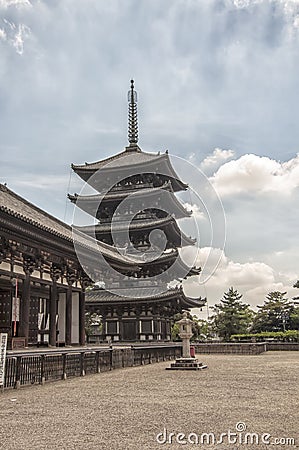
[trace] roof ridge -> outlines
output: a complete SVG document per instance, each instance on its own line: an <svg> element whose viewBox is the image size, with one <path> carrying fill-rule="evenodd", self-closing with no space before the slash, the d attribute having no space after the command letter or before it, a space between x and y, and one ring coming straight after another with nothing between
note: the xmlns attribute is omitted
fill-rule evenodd
<svg viewBox="0 0 299 450"><path fill-rule="evenodd" d="M87 169L90 167L88 166L93 166L99 164L101 165L101 168L105 168L105 165L116 160L117 160L123 156L124 156L134 152L132 151L128 151L126 146L126 149L121 152L101 160L95 161L91 163L84 162L86 163L77 165L73 163L71 164L71 168L74 169ZM162 158L168 155L167 153L161 153L160 151L156 152L146 152L140 149L140 153L147 156L155 156L158 158Z"/></svg>
<svg viewBox="0 0 299 450"><path fill-rule="evenodd" d="M89 167L87 166L92 165L105 162L111 161L115 159L121 155L125 154L126 152L126 150L123 151L115 155L113 155L109 157L90 163L85 162L85 164L76 165L72 163L71 165L72 169L74 167Z"/></svg>

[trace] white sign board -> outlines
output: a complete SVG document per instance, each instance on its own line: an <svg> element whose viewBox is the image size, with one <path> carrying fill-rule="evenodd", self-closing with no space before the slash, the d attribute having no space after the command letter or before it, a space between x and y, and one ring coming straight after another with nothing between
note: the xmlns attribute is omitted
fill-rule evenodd
<svg viewBox="0 0 299 450"><path fill-rule="evenodd" d="M0 386L4 386L5 368L6 353L7 345L8 334L6 333L0 333Z"/></svg>

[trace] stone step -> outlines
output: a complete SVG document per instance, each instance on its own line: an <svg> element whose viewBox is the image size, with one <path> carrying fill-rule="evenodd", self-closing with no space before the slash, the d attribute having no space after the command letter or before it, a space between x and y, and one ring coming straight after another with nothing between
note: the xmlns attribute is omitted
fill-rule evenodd
<svg viewBox="0 0 299 450"><path fill-rule="evenodd" d="M167 370L199 370L207 368L207 366L197 360L186 358L180 358L175 361L175 363L171 363L170 367L167 368Z"/></svg>
<svg viewBox="0 0 299 450"><path fill-rule="evenodd" d="M197 363L193 364L179 363L173 363L175 364L171 364L171 366L180 367L195 367L202 366L202 364L195 364Z"/></svg>
<svg viewBox="0 0 299 450"><path fill-rule="evenodd" d="M166 370L202 370L207 368L207 366L206 365L203 365L199 366L187 367L183 367L177 366L167 367Z"/></svg>

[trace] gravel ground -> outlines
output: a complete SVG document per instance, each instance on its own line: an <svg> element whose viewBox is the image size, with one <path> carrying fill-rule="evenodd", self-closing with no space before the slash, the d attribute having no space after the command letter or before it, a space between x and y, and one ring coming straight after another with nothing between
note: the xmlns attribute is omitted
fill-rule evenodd
<svg viewBox="0 0 299 450"><path fill-rule="evenodd" d="M298 423L298 389L299 355L295 352L270 352L256 356L216 355L203 355L198 358L210 367L203 371L166 371L169 362L119 370L38 386L26 387L19 390L7 390L0 394L0 448L6 450L105 449L114 450L167 448L171 449L196 448L227 450L244 449L284 449L299 448ZM200 444L200 438L202 433L214 433L216 439L229 430L235 433L237 422L241 432L242 424L247 426L245 432L236 434L243 439L246 432L272 435L270 443L275 438L295 438L296 445L266 445L261 443L252 445L229 443L224 437L224 442L213 445ZM172 443L159 444L155 437L165 429ZM188 438L194 443L178 444L175 440L180 431L187 436L179 438L183 441ZM196 433L200 445L196 445L196 436L189 433ZM170 438L169 432L175 433L175 437ZM162 433L159 441L165 440Z"/></svg>

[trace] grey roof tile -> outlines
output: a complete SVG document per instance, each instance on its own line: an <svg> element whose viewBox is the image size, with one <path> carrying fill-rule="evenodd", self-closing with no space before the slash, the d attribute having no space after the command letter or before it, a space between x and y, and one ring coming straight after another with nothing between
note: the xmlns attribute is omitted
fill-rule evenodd
<svg viewBox="0 0 299 450"><path fill-rule="evenodd" d="M155 153L149 153L141 151L138 146L139 150L131 151L126 150L111 157L92 163L86 163L83 165L71 165L74 170L78 169L97 170L101 169L105 167L109 168L125 166L130 166L136 164L142 164L151 161L157 160L165 157L166 155L162 155Z"/></svg>
<svg viewBox="0 0 299 450"><path fill-rule="evenodd" d="M6 185L0 184L0 211L4 212L24 222L32 225L53 235L55 235L70 242L73 242L73 232L72 227L68 225L39 208L9 189ZM117 250L111 246L95 240L76 231L76 241L81 245L94 251L95 245L100 249L103 255L113 259L118 260L123 263L125 262L133 266L134 264L131 259L119 254Z"/></svg>

